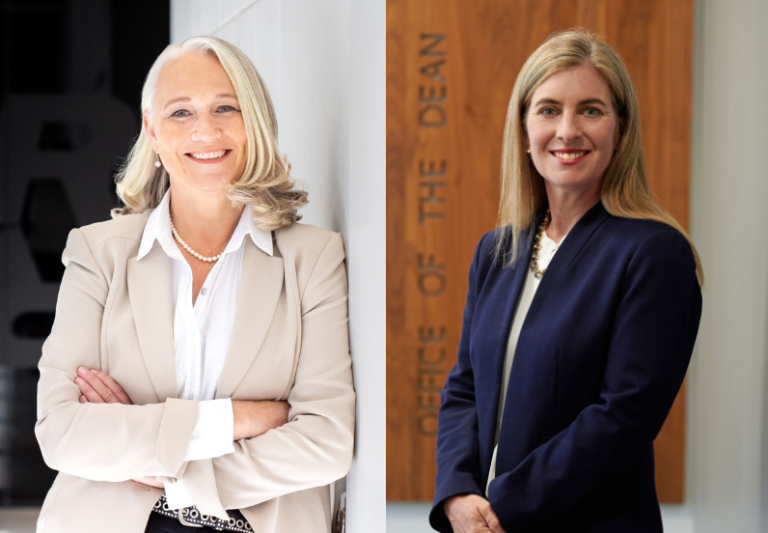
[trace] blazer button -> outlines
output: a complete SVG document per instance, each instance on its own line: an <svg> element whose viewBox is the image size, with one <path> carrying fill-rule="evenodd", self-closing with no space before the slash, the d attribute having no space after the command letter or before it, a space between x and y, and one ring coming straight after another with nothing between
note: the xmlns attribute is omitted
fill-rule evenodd
<svg viewBox="0 0 768 533"><path fill-rule="evenodd" d="M207 292L207 288L203 287L200 292L200 294L204 296Z"/></svg>

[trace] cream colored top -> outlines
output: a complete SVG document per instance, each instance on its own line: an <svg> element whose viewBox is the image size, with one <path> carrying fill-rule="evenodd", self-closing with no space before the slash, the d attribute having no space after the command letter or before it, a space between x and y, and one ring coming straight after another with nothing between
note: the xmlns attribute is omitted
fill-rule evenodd
<svg viewBox="0 0 768 533"><path fill-rule="evenodd" d="M502 379L494 444L494 449L485 493L488 497L488 488L491 482L495 477L499 434L512 364L517 344L524 321L540 282L542 278L536 278L528 266L523 288L514 314L503 365ZM539 269L546 269L565 238L565 236L557 243L548 237L545 230L542 235L541 246L538 262Z"/></svg>

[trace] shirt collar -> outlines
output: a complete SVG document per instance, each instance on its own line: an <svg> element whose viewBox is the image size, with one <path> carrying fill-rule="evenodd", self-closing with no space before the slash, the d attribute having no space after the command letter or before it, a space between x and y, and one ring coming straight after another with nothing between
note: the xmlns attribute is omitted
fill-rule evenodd
<svg viewBox="0 0 768 533"><path fill-rule="evenodd" d="M170 187L166 192L160 204L150 212L141 240L137 257L137 261L147 255L156 241L160 244L166 254L175 259L184 260L184 258L175 242L170 229ZM273 256L273 246L271 232L264 231L254 225L250 206L245 205L239 221L223 253L224 255L238 249L242 243L245 236L249 235L256 246L269 255Z"/></svg>

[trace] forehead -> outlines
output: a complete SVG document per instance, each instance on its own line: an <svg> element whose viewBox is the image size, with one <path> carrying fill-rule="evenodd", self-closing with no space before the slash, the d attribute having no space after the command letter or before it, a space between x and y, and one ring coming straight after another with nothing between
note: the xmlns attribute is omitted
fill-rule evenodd
<svg viewBox="0 0 768 533"><path fill-rule="evenodd" d="M161 103L165 100L181 96L202 97L208 94L213 95L223 93L235 93L234 89L226 72L215 55L207 52L192 52L170 60L164 65L159 74L155 89L155 99L157 103Z"/></svg>
<svg viewBox="0 0 768 533"><path fill-rule="evenodd" d="M610 104L612 97L611 90L597 69L589 63L571 67L559 70L545 79L533 93L531 100L534 106L538 100L546 98L557 100L564 103L575 102L592 98L598 98Z"/></svg>

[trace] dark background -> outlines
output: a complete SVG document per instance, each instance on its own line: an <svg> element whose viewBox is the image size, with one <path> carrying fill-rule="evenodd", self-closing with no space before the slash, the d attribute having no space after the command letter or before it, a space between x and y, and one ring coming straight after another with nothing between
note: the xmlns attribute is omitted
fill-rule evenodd
<svg viewBox="0 0 768 533"><path fill-rule="evenodd" d="M56 473L44 465L35 437L37 368L41 347L51 328L62 270L61 257L69 229L109 218L109 209L119 204L114 193L114 175L140 129L140 92L149 67L170 40L170 3L156 0L61 0L39 1L0 0L0 83L2 90L0 97L0 506L40 505Z"/></svg>

